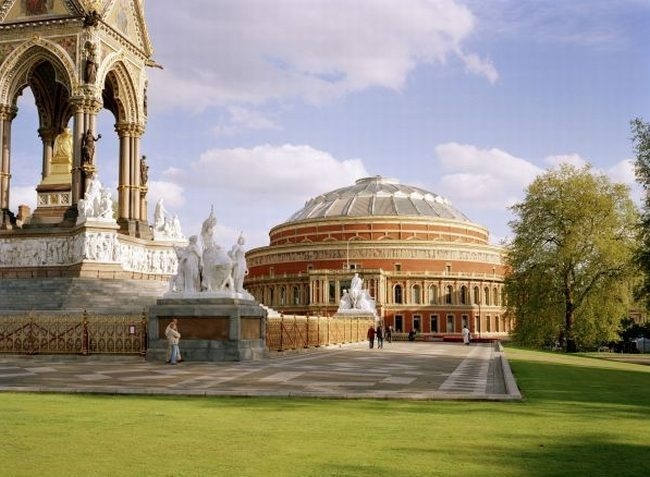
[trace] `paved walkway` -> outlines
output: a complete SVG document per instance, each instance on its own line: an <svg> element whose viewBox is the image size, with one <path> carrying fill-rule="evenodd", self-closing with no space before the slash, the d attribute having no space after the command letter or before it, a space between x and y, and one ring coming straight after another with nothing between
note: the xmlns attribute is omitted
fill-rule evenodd
<svg viewBox="0 0 650 477"><path fill-rule="evenodd" d="M0 391L174 395L291 396L342 398L499 400L521 399L515 386L509 385L510 371L504 356L490 344L463 345L459 343L425 343L393 342L380 349L368 349L367 344L357 344L321 349L312 352L280 356L258 361L217 363L181 363L175 366L145 361L139 358L73 357L0 355Z"/></svg>

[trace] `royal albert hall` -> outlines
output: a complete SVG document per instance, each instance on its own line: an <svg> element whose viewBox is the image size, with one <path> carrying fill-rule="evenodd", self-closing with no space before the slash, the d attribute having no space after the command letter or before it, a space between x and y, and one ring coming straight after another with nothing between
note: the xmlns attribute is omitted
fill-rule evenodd
<svg viewBox="0 0 650 477"><path fill-rule="evenodd" d="M250 250L247 254L248 274L245 287L260 302L286 315L335 315L343 291L349 288L352 277L357 272L376 303L378 318L398 332L406 333L413 330L424 336L443 337L459 335L466 324L475 337L498 338L508 334L513 324L505 317L503 249L489 243L489 230L470 220L446 199L423 189L401 184L397 180L376 176L357 180L355 184L323 194L311 199L287 220L270 231L270 245Z"/></svg>

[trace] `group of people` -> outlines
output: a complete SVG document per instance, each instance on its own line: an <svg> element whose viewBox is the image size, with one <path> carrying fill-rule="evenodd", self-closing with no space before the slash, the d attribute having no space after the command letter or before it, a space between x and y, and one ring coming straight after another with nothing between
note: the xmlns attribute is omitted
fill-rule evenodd
<svg viewBox="0 0 650 477"><path fill-rule="evenodd" d="M374 348L375 338L377 341L377 348L383 348L384 341L385 339L388 343L392 342L392 326L385 327L380 324L375 327L370 326L367 332L367 336L369 343L369 348Z"/></svg>
<svg viewBox="0 0 650 477"><path fill-rule="evenodd" d="M178 319L173 319L167 326L165 331L165 335L168 341L167 354L166 359L166 363L173 365L175 365L179 362L183 361L180 352L179 346L179 342L181 335L178 329Z"/></svg>

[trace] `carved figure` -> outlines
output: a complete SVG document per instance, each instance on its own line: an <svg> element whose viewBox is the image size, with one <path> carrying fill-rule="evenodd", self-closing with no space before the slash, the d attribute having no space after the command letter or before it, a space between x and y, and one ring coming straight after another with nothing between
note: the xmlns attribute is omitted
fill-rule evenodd
<svg viewBox="0 0 650 477"><path fill-rule="evenodd" d="M145 116L149 115L148 114L148 92L147 94L148 86L148 80L146 80L144 85L143 98L143 111Z"/></svg>
<svg viewBox="0 0 650 477"><path fill-rule="evenodd" d="M350 297L352 301L353 308L357 308L356 304L360 297L362 289L363 280L359 277L358 273L355 273L353 278L352 278L350 290Z"/></svg>
<svg viewBox="0 0 650 477"><path fill-rule="evenodd" d="M52 163L72 163L73 139L71 129L66 127L59 135L57 135L54 142L53 151Z"/></svg>
<svg viewBox="0 0 650 477"><path fill-rule="evenodd" d="M98 10L94 10L84 16L84 27L96 27L101 19L101 15L96 11Z"/></svg>
<svg viewBox="0 0 650 477"><path fill-rule="evenodd" d="M350 292L348 294L348 290L344 290L343 294L340 300L338 311L339 313L354 312L359 312L357 311L376 313L376 302L371 296L368 290L362 288L363 281L356 272L351 282Z"/></svg>
<svg viewBox="0 0 650 477"><path fill-rule="evenodd" d="M97 137L94 137L91 129L89 128L82 136L81 148L81 152L82 164L86 164L91 165L94 163L95 147L95 143L102 137L99 133Z"/></svg>
<svg viewBox="0 0 650 477"><path fill-rule="evenodd" d="M25 8L25 13L28 15L40 15L47 14L52 7L53 0L25 0L24 4Z"/></svg>
<svg viewBox="0 0 650 477"><path fill-rule="evenodd" d="M158 199L154 212L153 230L154 240L180 240L185 241L185 238L182 232L180 221L177 215L172 218L167 215L167 212L163 204L163 199Z"/></svg>
<svg viewBox="0 0 650 477"><path fill-rule="evenodd" d="M214 215L213 207L209 216L202 225L201 236L203 244L203 253L202 257L203 261L202 289L206 291L221 291L228 287L232 292L233 288L232 270L233 272L233 262L227 253L225 253L221 247L215 243L213 236L217 221Z"/></svg>
<svg viewBox="0 0 650 477"><path fill-rule="evenodd" d="M141 184L142 186L146 186L148 182L148 175L149 167L146 162L146 157L147 156L143 155L140 162L140 172Z"/></svg>
<svg viewBox="0 0 650 477"><path fill-rule="evenodd" d="M352 301L347 289L344 289L342 297L341 297L338 310L339 312L343 310L348 310L352 309Z"/></svg>
<svg viewBox="0 0 650 477"><path fill-rule="evenodd" d="M201 291L201 252L197 236L194 235L189 238L189 244L185 247L174 247L178 260L178 268L176 276L171 281L172 291L192 293Z"/></svg>
<svg viewBox="0 0 650 477"><path fill-rule="evenodd" d="M98 210L98 216L104 219L108 219L112 218L113 212L112 208L113 204L110 192L106 187L101 190L101 195Z"/></svg>
<svg viewBox="0 0 650 477"><path fill-rule="evenodd" d="M94 84L96 80L97 69L96 54L96 46L90 42L86 42L85 46L87 57L86 57L84 74L85 82L89 84Z"/></svg>
<svg viewBox="0 0 650 477"><path fill-rule="evenodd" d="M163 199L162 198L157 201L155 208L154 215L154 229L159 230L163 230L165 222L166 210L163 203Z"/></svg>
<svg viewBox="0 0 650 477"><path fill-rule="evenodd" d="M234 245L229 253L230 258L233 262L232 278L233 282L233 290L238 293L244 293L244 289L243 285L245 277L248 275L248 270L245 256L245 252L243 247L245 240L241 233L237 242L238 243Z"/></svg>
<svg viewBox="0 0 650 477"><path fill-rule="evenodd" d="M113 213L112 200L110 192L108 189L102 187L101 183L97 177L93 176L87 180L85 193L83 198L78 201L78 224L87 219L97 219L108 220L112 219Z"/></svg>

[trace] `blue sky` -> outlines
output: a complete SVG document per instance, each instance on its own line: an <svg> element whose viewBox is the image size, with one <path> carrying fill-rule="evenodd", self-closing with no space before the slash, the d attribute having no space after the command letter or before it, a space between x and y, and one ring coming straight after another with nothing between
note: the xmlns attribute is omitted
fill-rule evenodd
<svg viewBox="0 0 650 477"><path fill-rule="evenodd" d="M227 246L243 231L249 248L268 244L268 229L283 222L309 198L369 175L387 175L446 197L475 222L488 227L494 244L509 236L507 206L523 198L525 188L538 174L562 161L579 165L588 162L616 181L634 185L629 120L639 116L650 120L650 56L647 52L650 12L649 0L275 0L158 0L146 2L146 14L156 59L165 69L150 69L149 120L142 147L150 165L150 215L156 200L163 197L168 211L179 214L185 235L196 234L212 203L220 224L218 241ZM12 203L34 203L41 153L27 145L37 126L29 93L18 103L21 110L14 124ZM106 110L100 114L98 157L101 182L116 187L117 159L112 116Z"/></svg>

